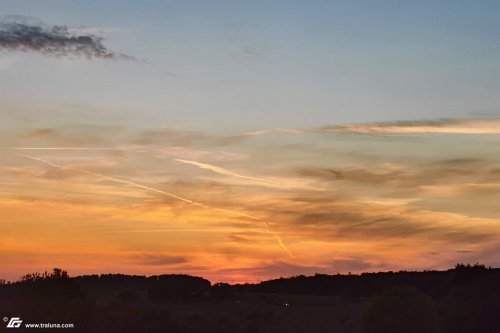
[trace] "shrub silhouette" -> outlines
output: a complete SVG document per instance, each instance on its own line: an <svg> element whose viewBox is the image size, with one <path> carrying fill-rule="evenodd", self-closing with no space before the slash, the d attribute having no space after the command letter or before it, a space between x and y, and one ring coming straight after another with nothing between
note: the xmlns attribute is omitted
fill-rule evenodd
<svg viewBox="0 0 500 333"><path fill-rule="evenodd" d="M429 297L412 287L402 287L398 286L385 291L381 295L377 296L367 308L363 316L363 325L366 333L414 333L424 332L428 333L439 332L437 313L433 302Z"/></svg>

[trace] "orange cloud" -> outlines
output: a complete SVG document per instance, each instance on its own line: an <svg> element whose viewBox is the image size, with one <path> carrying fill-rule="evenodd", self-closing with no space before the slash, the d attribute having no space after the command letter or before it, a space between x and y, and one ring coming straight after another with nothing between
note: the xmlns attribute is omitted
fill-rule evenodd
<svg viewBox="0 0 500 333"><path fill-rule="evenodd" d="M0 156L0 256L3 264L0 278L14 279L27 272L60 266L75 274L117 272L139 274L186 273L204 276L214 281L239 282L295 274L353 272L368 270L446 268L459 261L480 261L493 266L500 264L494 254L500 243L500 212L496 204L499 200L500 164L496 152L499 135L492 133L476 136L369 136L340 132L331 135L305 131L287 139L274 136L236 138L231 136L165 131L128 132L124 129L96 128L76 129L64 128L0 133L4 147ZM428 127L451 126L441 123ZM466 126L463 121L452 126Z"/></svg>

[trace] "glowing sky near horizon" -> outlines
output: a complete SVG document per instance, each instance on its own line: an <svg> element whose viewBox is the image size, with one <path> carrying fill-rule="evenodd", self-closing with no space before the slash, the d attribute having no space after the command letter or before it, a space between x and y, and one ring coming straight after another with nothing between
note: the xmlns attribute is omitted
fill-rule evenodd
<svg viewBox="0 0 500 333"><path fill-rule="evenodd" d="M394 1L275 1L256 2L210 1L22 1L0 0L0 32L0 278L12 280L26 273L60 267L74 275L115 272L137 274L189 273L218 281L237 282L300 274L448 268L459 262L477 262L500 267L500 80L498 3L453 1L406 3Z"/></svg>

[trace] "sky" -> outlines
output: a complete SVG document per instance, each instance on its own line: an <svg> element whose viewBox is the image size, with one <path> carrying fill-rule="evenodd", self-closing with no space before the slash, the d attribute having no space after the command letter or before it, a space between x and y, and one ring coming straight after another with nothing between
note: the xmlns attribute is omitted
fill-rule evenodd
<svg viewBox="0 0 500 333"><path fill-rule="evenodd" d="M14 280L26 273L60 267L74 274L108 273L151 274L184 273L203 276L213 281L242 282L301 274L449 268L459 262L477 262L500 267L500 153L500 69L499 4L494 1L256 1L0 1L0 260L0 278Z"/></svg>

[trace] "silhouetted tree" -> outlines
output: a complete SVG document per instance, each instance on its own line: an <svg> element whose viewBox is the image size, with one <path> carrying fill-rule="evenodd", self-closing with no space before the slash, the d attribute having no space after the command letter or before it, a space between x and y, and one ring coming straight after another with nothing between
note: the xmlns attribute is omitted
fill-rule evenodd
<svg viewBox="0 0 500 333"><path fill-rule="evenodd" d="M226 283L216 283L211 287L210 292L211 299L215 301L234 301L238 299L237 295L234 288L230 285Z"/></svg>
<svg viewBox="0 0 500 333"><path fill-rule="evenodd" d="M476 263L472 265L468 263L467 264L461 263L457 263L455 266L454 270L482 270L491 269L491 267L488 267L488 268L483 264Z"/></svg>
<svg viewBox="0 0 500 333"><path fill-rule="evenodd" d="M208 293L211 285L210 281L199 277L177 274L179 275L163 275L150 277L151 283L148 293L149 300L157 302L160 301L192 301L200 299L202 294Z"/></svg>
<svg viewBox="0 0 500 333"><path fill-rule="evenodd" d="M94 302L87 297L74 280L70 278L67 272L61 269L56 268L51 272L25 274L19 282L9 285L11 296L5 307L1 309L3 314L10 316L22 315L25 319L34 322L58 322L73 323L78 326L76 331L86 331L89 327L94 312L95 306Z"/></svg>

